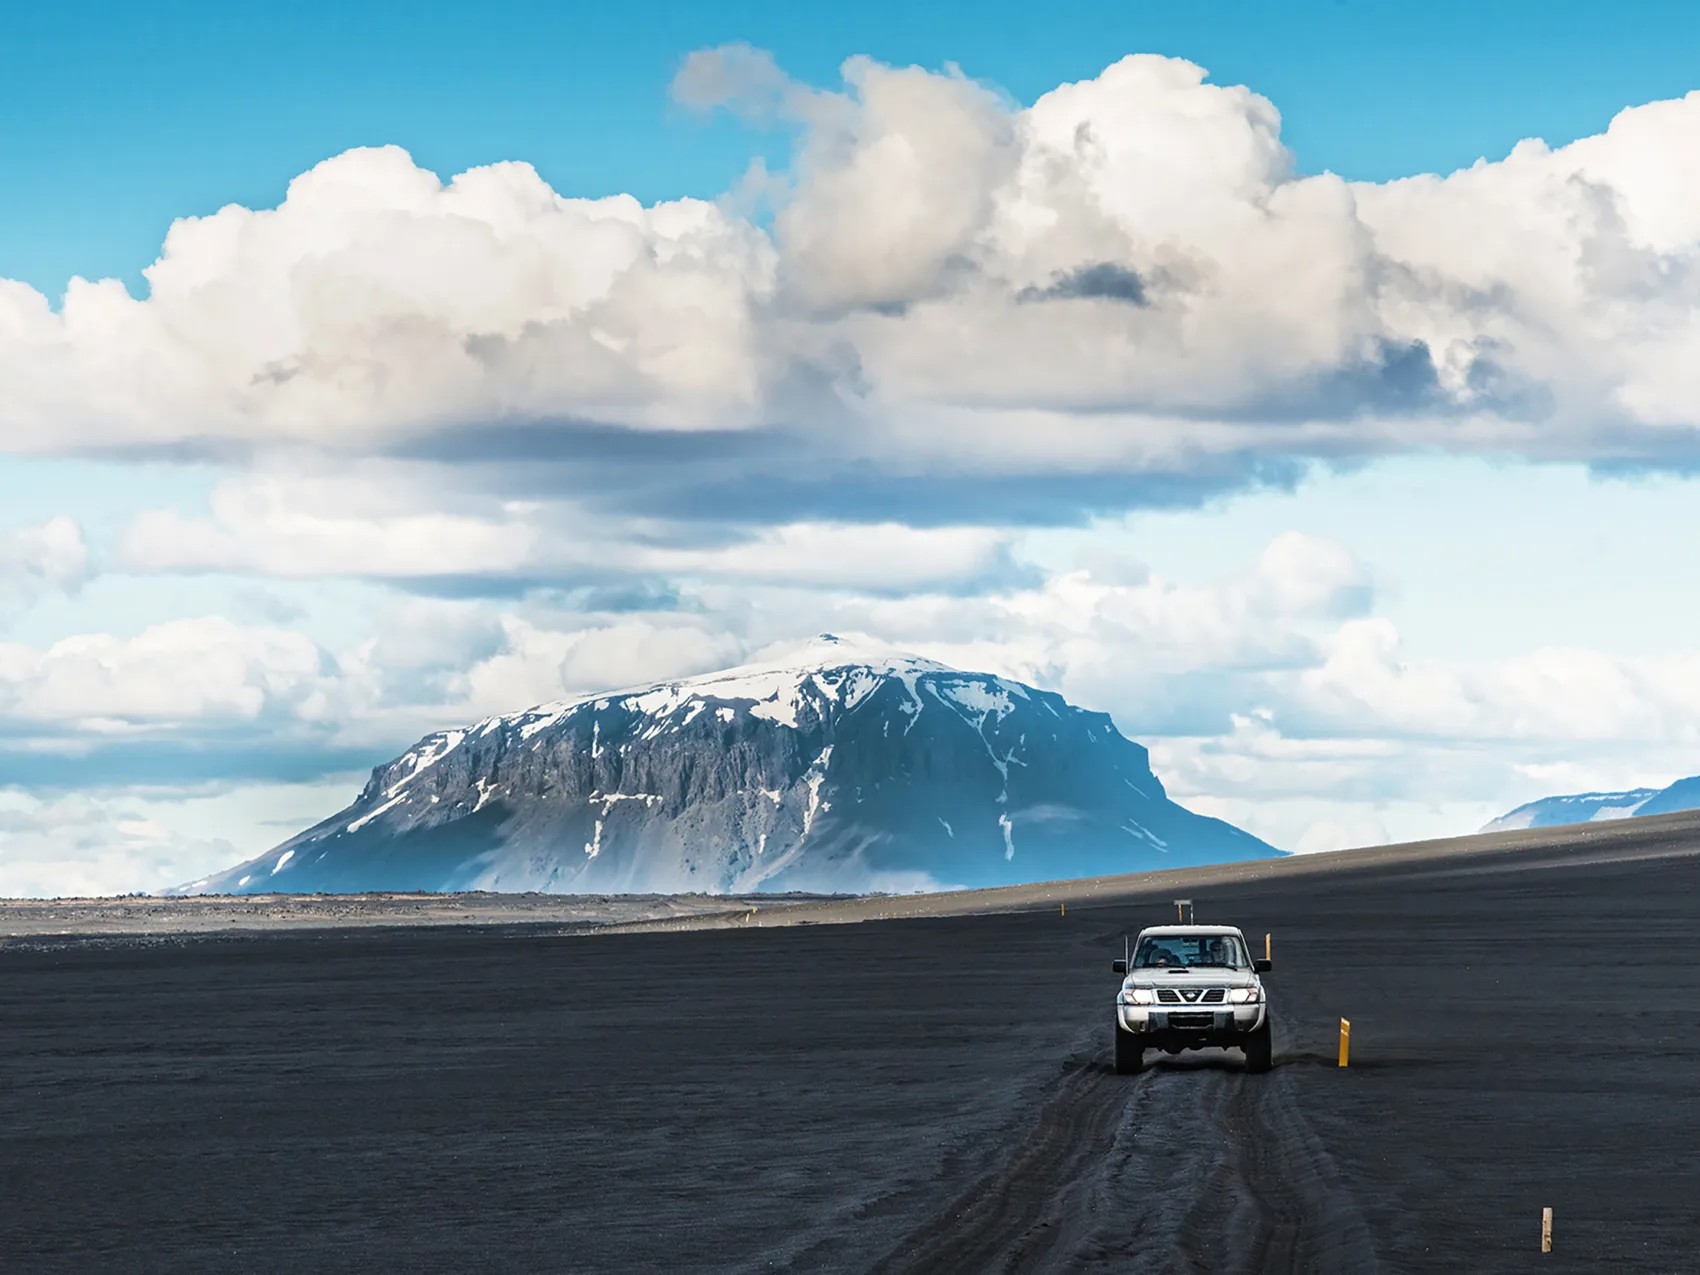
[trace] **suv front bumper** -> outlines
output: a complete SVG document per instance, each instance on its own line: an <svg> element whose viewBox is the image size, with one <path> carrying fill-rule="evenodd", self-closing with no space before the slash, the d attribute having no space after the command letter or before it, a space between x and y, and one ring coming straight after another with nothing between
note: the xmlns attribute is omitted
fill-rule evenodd
<svg viewBox="0 0 1700 1275"><path fill-rule="evenodd" d="M1134 1033L1173 1036L1237 1037L1256 1031L1263 1023L1266 1011L1265 1001L1239 1005L1199 1007L1155 1006L1116 1004L1120 1029Z"/></svg>

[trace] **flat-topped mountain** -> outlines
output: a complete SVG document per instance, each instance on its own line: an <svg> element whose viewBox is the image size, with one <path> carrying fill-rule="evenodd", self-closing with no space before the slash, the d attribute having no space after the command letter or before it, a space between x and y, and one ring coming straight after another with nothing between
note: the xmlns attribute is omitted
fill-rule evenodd
<svg viewBox="0 0 1700 1275"><path fill-rule="evenodd" d="M723 672L550 704L432 735L374 773L352 806L252 861L183 888L190 893L339 892L409 889L573 892L893 891L1006 884L1268 857L1281 852L1227 823L1195 814L1169 800L1142 747L1121 735L1106 714L1076 708L1060 696L994 675L962 671L872 644L825 635L786 655Z"/></svg>

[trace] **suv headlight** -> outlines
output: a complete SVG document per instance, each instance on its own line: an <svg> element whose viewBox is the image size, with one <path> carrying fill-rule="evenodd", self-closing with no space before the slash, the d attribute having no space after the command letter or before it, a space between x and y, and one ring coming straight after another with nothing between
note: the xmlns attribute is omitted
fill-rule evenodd
<svg viewBox="0 0 1700 1275"><path fill-rule="evenodd" d="M1123 1003L1147 1005L1155 1003L1155 994L1154 989L1142 988L1125 988L1122 993Z"/></svg>
<svg viewBox="0 0 1700 1275"><path fill-rule="evenodd" d="M1254 1003L1260 1000L1261 996L1260 991L1256 986L1250 987L1230 989L1227 996L1228 1002L1237 1004Z"/></svg>

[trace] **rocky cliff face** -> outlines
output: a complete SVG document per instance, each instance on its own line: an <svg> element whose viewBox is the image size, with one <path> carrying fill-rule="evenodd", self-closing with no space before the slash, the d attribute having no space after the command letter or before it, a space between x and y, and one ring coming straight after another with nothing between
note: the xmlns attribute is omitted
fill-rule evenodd
<svg viewBox="0 0 1700 1275"><path fill-rule="evenodd" d="M1169 802L1141 747L1121 736L1108 718L1012 680L859 646L826 636L787 658L718 674L541 707L428 737L374 773L353 806L256 859L186 888L195 893L401 889L606 892L891 891L1016 883L1262 857L1279 853L1252 835Z"/></svg>

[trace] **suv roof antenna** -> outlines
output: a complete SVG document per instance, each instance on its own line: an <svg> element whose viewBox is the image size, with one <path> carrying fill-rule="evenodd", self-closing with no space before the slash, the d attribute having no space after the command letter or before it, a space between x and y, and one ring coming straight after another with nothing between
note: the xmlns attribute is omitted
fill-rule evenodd
<svg viewBox="0 0 1700 1275"><path fill-rule="evenodd" d="M1194 924L1193 915L1193 901L1189 899L1174 899L1177 910L1177 923L1189 925Z"/></svg>

